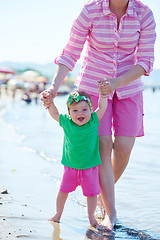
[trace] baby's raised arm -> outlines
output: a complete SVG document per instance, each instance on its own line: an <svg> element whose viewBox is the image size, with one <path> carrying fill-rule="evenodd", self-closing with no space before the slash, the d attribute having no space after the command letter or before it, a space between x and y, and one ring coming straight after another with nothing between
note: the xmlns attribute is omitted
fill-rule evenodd
<svg viewBox="0 0 160 240"><path fill-rule="evenodd" d="M99 120L101 120L101 119L103 116L106 110L108 102L108 100L107 96L104 97L102 93L99 91L99 94L98 107L95 111L97 114ZM100 81L98 81L98 86L99 88L99 85L102 90L104 86L105 89L105 87L107 84L107 83Z"/></svg>
<svg viewBox="0 0 160 240"><path fill-rule="evenodd" d="M54 100L53 103L52 102L48 108L47 108L49 113L53 119L59 122L59 117L60 115L58 110L54 103Z"/></svg>

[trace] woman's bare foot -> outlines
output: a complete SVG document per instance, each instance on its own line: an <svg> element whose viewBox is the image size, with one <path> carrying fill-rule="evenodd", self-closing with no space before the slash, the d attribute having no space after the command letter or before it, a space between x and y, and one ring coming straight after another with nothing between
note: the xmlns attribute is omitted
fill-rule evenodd
<svg viewBox="0 0 160 240"><path fill-rule="evenodd" d="M101 223L101 225L103 225L106 229L108 231L112 231L116 223L116 212L115 214L108 216L110 215L106 215L104 219Z"/></svg>
<svg viewBox="0 0 160 240"><path fill-rule="evenodd" d="M60 216L56 213L51 219L50 217L50 221L56 222L59 223L60 221Z"/></svg>
<svg viewBox="0 0 160 240"><path fill-rule="evenodd" d="M99 225L95 217L90 217L89 220L92 227L97 227L95 226Z"/></svg>

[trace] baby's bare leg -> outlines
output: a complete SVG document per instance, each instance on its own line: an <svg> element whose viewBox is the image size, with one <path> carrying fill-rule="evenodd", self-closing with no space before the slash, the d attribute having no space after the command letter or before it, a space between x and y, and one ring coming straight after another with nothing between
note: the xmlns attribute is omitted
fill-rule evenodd
<svg viewBox="0 0 160 240"><path fill-rule="evenodd" d="M93 196L91 197L87 197L87 202L88 212L88 216L90 223L92 226L95 226L99 223L97 223L94 213L95 215L95 212L97 204L97 196Z"/></svg>
<svg viewBox="0 0 160 240"><path fill-rule="evenodd" d="M64 206L68 196L68 193L64 193L59 191L56 202L56 213L50 220L50 221L59 222L62 214L63 212Z"/></svg>

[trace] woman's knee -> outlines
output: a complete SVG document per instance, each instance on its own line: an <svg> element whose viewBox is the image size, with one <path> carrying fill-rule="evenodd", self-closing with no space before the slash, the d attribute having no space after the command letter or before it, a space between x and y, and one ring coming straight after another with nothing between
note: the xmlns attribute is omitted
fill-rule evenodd
<svg viewBox="0 0 160 240"><path fill-rule="evenodd" d="M134 137L116 137L113 145L113 150L115 155L118 155L119 160L120 159L124 159L129 158L130 155L134 145L135 139Z"/></svg>

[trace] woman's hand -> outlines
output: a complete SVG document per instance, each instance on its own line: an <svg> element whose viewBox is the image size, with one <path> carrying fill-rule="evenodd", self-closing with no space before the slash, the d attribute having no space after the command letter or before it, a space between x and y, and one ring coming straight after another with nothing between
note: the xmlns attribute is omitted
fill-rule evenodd
<svg viewBox="0 0 160 240"><path fill-rule="evenodd" d="M100 94L101 92L102 97L106 97L110 94L115 90L116 90L118 86L117 85L117 80L116 78L112 78L110 79L103 79L98 81L98 87Z"/></svg>

